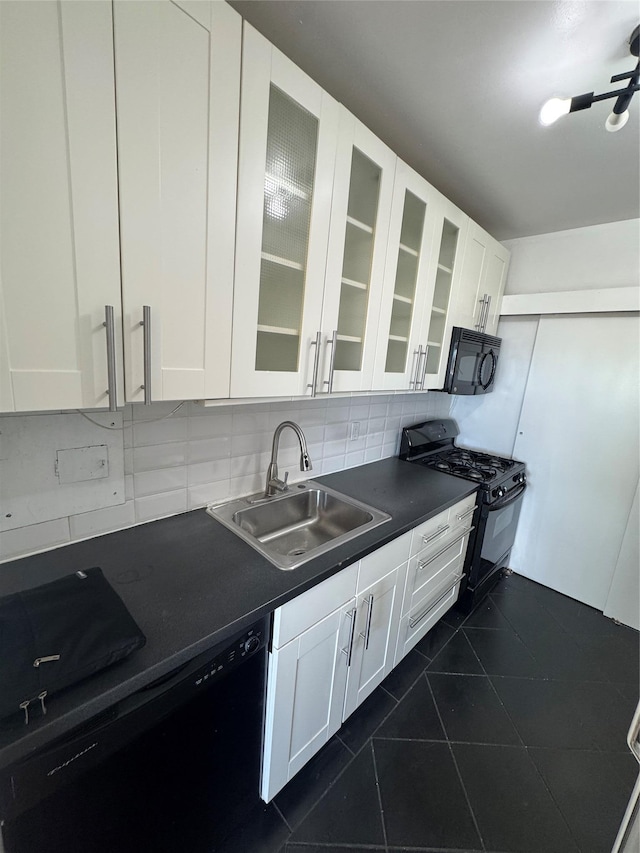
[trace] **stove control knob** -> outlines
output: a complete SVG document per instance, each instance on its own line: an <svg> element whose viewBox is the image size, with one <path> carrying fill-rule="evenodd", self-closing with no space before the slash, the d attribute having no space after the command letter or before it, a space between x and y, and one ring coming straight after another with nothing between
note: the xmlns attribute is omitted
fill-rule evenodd
<svg viewBox="0 0 640 853"><path fill-rule="evenodd" d="M244 646L244 650L247 654L256 651L260 645L260 641L257 636L253 636L245 641Z"/></svg>
<svg viewBox="0 0 640 853"><path fill-rule="evenodd" d="M513 478L514 482L518 484L524 484L526 481L526 476L524 472L521 472Z"/></svg>
<svg viewBox="0 0 640 853"><path fill-rule="evenodd" d="M493 491L496 497L501 498L506 494L506 489L502 486Z"/></svg>

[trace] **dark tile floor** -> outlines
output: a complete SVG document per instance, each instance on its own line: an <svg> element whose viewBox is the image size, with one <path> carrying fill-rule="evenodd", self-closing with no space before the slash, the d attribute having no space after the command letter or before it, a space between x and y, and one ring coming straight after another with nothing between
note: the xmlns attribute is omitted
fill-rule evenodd
<svg viewBox="0 0 640 853"><path fill-rule="evenodd" d="M638 771L624 740L639 695L638 633L606 619L601 613L514 574L501 580L488 599L470 617L451 610L345 724L339 733L267 807L262 803L220 853L347 853L451 851L492 851L496 853L609 853Z"/></svg>

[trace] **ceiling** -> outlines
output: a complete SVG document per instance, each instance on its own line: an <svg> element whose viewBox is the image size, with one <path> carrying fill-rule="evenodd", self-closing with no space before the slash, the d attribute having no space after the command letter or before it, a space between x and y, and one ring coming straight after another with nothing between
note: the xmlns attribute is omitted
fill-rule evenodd
<svg viewBox="0 0 640 853"><path fill-rule="evenodd" d="M640 217L640 92L633 101L628 125L614 134L603 127L614 101L605 101L545 128L538 123L539 108L550 96L609 92L611 75L632 70L636 61L629 51L627 40L640 19L639 0L231 0L231 5L338 100L342 102L419 173L500 240Z"/></svg>

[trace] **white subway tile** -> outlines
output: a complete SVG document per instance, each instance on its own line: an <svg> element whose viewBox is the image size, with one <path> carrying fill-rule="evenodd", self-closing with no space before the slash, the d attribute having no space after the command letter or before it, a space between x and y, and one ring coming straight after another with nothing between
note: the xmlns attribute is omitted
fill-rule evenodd
<svg viewBox="0 0 640 853"><path fill-rule="evenodd" d="M370 447L365 450L365 462L369 462L377 460L381 458L381 445L376 447Z"/></svg>
<svg viewBox="0 0 640 853"><path fill-rule="evenodd" d="M133 500L134 496L134 478L132 474L127 474L124 479L125 491L125 501Z"/></svg>
<svg viewBox="0 0 640 853"><path fill-rule="evenodd" d="M224 502L229 498L229 480L218 481L220 482L206 483L195 486L189 486L188 491L188 507L190 510L205 506L209 504Z"/></svg>
<svg viewBox="0 0 640 853"><path fill-rule="evenodd" d="M206 439L222 436L228 436L232 430L232 414L215 409L212 410L207 410L206 414L202 413L190 417L188 423L188 431L189 439L193 440Z"/></svg>
<svg viewBox="0 0 640 853"><path fill-rule="evenodd" d="M385 418L387 413L387 405L386 401L383 403L377 402L373 403L370 407L370 418Z"/></svg>
<svg viewBox="0 0 640 853"><path fill-rule="evenodd" d="M259 492L264 490L264 478L259 474L254 474L235 478L231 478L229 482L229 494L230 498L240 497L246 495Z"/></svg>
<svg viewBox="0 0 640 853"><path fill-rule="evenodd" d="M124 450L123 454L124 460L124 474L129 475L133 474L134 466L134 455L132 447Z"/></svg>
<svg viewBox="0 0 640 853"><path fill-rule="evenodd" d="M187 439L188 423L188 419L184 418L173 419L173 417L165 420L150 422L144 422L134 423L133 428L133 443L134 447L146 446L172 442L183 441Z"/></svg>
<svg viewBox="0 0 640 853"><path fill-rule="evenodd" d="M385 442L382 446L381 458L386 458L390 457L397 456L399 451L399 438L394 441Z"/></svg>
<svg viewBox="0 0 640 853"><path fill-rule="evenodd" d="M123 428L123 445L125 449L133 447L133 428L131 424L126 424Z"/></svg>
<svg viewBox="0 0 640 853"><path fill-rule="evenodd" d="M323 459L322 466L322 473L325 474L331 473L345 469L345 454L341 455L338 455Z"/></svg>
<svg viewBox="0 0 640 853"><path fill-rule="evenodd" d="M173 443L159 445L134 448L133 453L133 471L137 473L142 471L155 470L165 467L169 467L185 465L187 461L188 451L188 445L185 443Z"/></svg>
<svg viewBox="0 0 640 853"><path fill-rule="evenodd" d="M382 417L380 418L370 418L368 422L368 427L367 434L369 435L383 432L385 428L386 418Z"/></svg>
<svg viewBox="0 0 640 853"><path fill-rule="evenodd" d="M267 411L261 413L252 411L249 406L238 413L234 412L232 420L232 435L244 435L251 434L251 435L265 431L266 422L268 422L269 412Z"/></svg>
<svg viewBox="0 0 640 853"><path fill-rule="evenodd" d="M172 491L162 494L153 495L135 499L136 520L139 522L149 521L187 511L187 490L186 489Z"/></svg>
<svg viewBox="0 0 640 853"><path fill-rule="evenodd" d="M326 423L329 424L349 422L350 410L349 406L343 405L334 405L327 408L326 419Z"/></svg>
<svg viewBox="0 0 640 853"><path fill-rule="evenodd" d="M230 459L229 477L235 478L266 471L270 454L263 453L261 454L251 454L243 456L235 456ZM212 480L216 478L209 478Z"/></svg>
<svg viewBox="0 0 640 853"><path fill-rule="evenodd" d="M182 489L186 487L187 483L187 469L183 465L174 467L148 471L134 474L134 492L136 498L144 497L150 495L161 494L176 489Z"/></svg>
<svg viewBox="0 0 640 853"><path fill-rule="evenodd" d="M369 405L364 405L360 404L352 405L350 409L349 421L357 421L364 422L369 419L369 415L370 409Z"/></svg>
<svg viewBox="0 0 640 853"><path fill-rule="evenodd" d="M199 485L205 483L211 483L229 479L231 475L231 467L232 463L230 459L212 460L187 466L187 482L189 486Z"/></svg>
<svg viewBox="0 0 640 853"><path fill-rule="evenodd" d="M189 409L186 402L176 401L153 402L150 406L139 403L132 404L132 413L134 422L157 420L163 418L167 419L172 418L182 418L188 416Z"/></svg>
<svg viewBox="0 0 640 853"><path fill-rule="evenodd" d="M348 442L345 440L336 440L338 441L325 442L323 449L323 458L325 459L337 456L344 456L348 448L350 452L360 448L352 447L347 448L347 445L355 444L352 442Z"/></svg>
<svg viewBox="0 0 640 853"><path fill-rule="evenodd" d="M346 439L348 435L348 424L345 422L339 423L327 424L324 428L324 441L327 442L342 440Z"/></svg>
<svg viewBox="0 0 640 853"><path fill-rule="evenodd" d="M70 542L69 520L65 517L0 533L0 561L4 561L33 552L48 550L52 548Z"/></svg>
<svg viewBox="0 0 640 853"><path fill-rule="evenodd" d="M136 522L134 501L130 500L122 504L72 516L69 520L71 537L75 539L85 538L132 526Z"/></svg>
<svg viewBox="0 0 640 853"><path fill-rule="evenodd" d="M364 450L359 450L352 453L347 453L345 456L345 464L347 468L351 468L363 464L365 460L365 454Z"/></svg>
<svg viewBox="0 0 640 853"><path fill-rule="evenodd" d="M214 459L218 459L229 458L231 451L231 435L222 435L215 437L189 442L189 462L194 463L208 461Z"/></svg>
<svg viewBox="0 0 640 853"><path fill-rule="evenodd" d="M231 457L255 454L257 455L270 449L272 436L267 433L258 433L260 434L233 435L231 443Z"/></svg>
<svg viewBox="0 0 640 853"><path fill-rule="evenodd" d="M378 447L382 447L384 437L384 433L378 432L366 436L365 443L366 448Z"/></svg>

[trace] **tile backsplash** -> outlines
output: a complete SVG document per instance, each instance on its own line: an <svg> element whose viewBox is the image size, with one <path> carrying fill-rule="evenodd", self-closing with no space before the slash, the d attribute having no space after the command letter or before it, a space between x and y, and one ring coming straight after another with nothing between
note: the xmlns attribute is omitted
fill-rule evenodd
<svg viewBox="0 0 640 853"><path fill-rule="evenodd" d="M282 432L278 460L281 475L288 470L290 481L318 476L398 454L400 427L420 419L448 416L451 397L435 392L420 394L399 394L306 399L222 405L209 407L186 401L174 412L177 403L157 403L150 406L126 405L122 411L125 484L125 503L22 527L0 533L0 562L32 553L255 492L263 488L275 427L284 420L292 420L303 427L314 470L307 474L299 471L299 449L293 430Z"/></svg>

